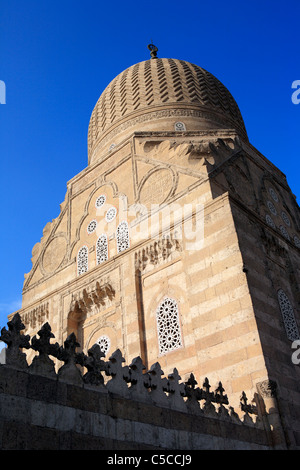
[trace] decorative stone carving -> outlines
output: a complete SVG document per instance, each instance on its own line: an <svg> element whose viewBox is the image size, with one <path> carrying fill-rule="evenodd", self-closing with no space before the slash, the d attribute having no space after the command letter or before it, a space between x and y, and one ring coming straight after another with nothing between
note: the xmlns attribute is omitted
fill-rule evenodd
<svg viewBox="0 0 300 470"><path fill-rule="evenodd" d="M110 357L107 366L107 373L111 376L111 380L108 381L107 385L107 389L111 392L118 394L122 394L124 396L128 396L128 388L126 384L125 380L129 381L130 375L128 366L123 367L122 364L125 360L122 355L121 351L118 348Z"/></svg>
<svg viewBox="0 0 300 470"><path fill-rule="evenodd" d="M38 333L39 337L33 336L30 345L30 336L21 334L24 327L19 314L16 314L8 324L8 330L2 327L0 339L7 344L6 355L7 360L5 365L0 363L0 367L22 368L33 374L48 375L63 381L76 385L98 388L109 393L113 393L132 400L147 402L154 405L182 411L188 413L208 413L216 419L229 419L241 423L255 425L250 415L257 415L257 406L247 404L248 399L243 392L241 399L241 408L244 413L244 419L240 419L231 406L226 408L229 403L221 381L214 392L210 391L211 386L207 377L204 381L202 389L196 388L197 382L192 373L185 383L180 382L180 376L176 368L167 377L162 377L164 373L158 361L145 373L145 366L139 356L134 359L129 366L123 365L125 361L119 348L110 356L108 362L104 361L100 347L96 344L89 349L87 355L83 352L78 353L76 349L80 346L74 333L70 334L65 341L63 347L49 342L53 337L50 325L46 322ZM267 397L275 393L276 384L271 381L266 381L257 385L261 395ZM32 349L39 353L29 367L28 366L25 353L21 352L20 348ZM55 357L59 363L63 362L56 373L52 366L52 361L49 356ZM103 372L111 378L105 383L102 373ZM84 367L87 371L83 376L78 366ZM205 402L201 410L199 402ZM213 402L219 407L217 413Z"/></svg>
<svg viewBox="0 0 300 470"><path fill-rule="evenodd" d="M269 192L271 196L276 203L279 202L279 198L275 190L271 187L269 187Z"/></svg>
<svg viewBox="0 0 300 470"><path fill-rule="evenodd" d="M292 341L296 340L300 338L299 333L298 327L296 322L292 305L290 301L285 292L281 289L279 289L277 295L278 293L278 300L286 332L288 339Z"/></svg>
<svg viewBox="0 0 300 470"><path fill-rule="evenodd" d="M49 303L47 302L43 304L41 304L37 307L27 312L23 313L22 312L21 319L24 324L26 328L31 327L34 331L38 325L38 327L41 327L46 320L48 320L49 316Z"/></svg>
<svg viewBox="0 0 300 470"><path fill-rule="evenodd" d="M142 360L139 356L135 357L129 366L129 373L130 371L128 382L131 383L130 392L132 397L138 397L142 400L149 400L149 393L147 388L148 382L148 376L142 372L146 369Z"/></svg>
<svg viewBox="0 0 300 470"><path fill-rule="evenodd" d="M179 348L183 346L182 342L180 326L178 306L175 300L167 297L160 303L156 311L156 317L158 337L159 349L159 354L165 354Z"/></svg>
<svg viewBox="0 0 300 470"><path fill-rule="evenodd" d="M275 381L270 380L266 380L257 384L257 388L260 394L263 398L275 398L277 395L277 385Z"/></svg>
<svg viewBox="0 0 300 470"><path fill-rule="evenodd" d="M108 242L107 235L105 234L103 234L99 236L96 243L96 255L97 263L98 265L108 260Z"/></svg>
<svg viewBox="0 0 300 470"><path fill-rule="evenodd" d="M177 140L150 141L146 141L144 144L144 151L149 157L160 156L165 153L167 154L169 159L174 158L175 154L182 159L186 159L190 163L195 163L197 162L208 167L209 171L213 169L214 165L222 162L241 150L239 139L231 137L223 138L212 137L204 139L192 141L188 143Z"/></svg>
<svg viewBox="0 0 300 470"><path fill-rule="evenodd" d="M108 223L112 221L116 218L117 213L117 209L114 207L112 207L108 209L106 213L105 218L106 222L108 222Z"/></svg>
<svg viewBox="0 0 300 470"><path fill-rule="evenodd" d="M87 227L87 233L90 234L94 233L96 230L97 226L97 222L94 218L94 220L90 221Z"/></svg>
<svg viewBox="0 0 300 470"><path fill-rule="evenodd" d="M27 368L26 354L21 351L21 348L29 349L30 347L29 341L31 336L21 334L21 331L25 329L25 326L22 322L19 313L18 313L7 323L8 327L8 331L5 327L2 328L1 333L0 340L7 344L8 347L6 353L6 364L16 367Z"/></svg>
<svg viewBox="0 0 300 470"><path fill-rule="evenodd" d="M175 178L173 172L168 168L157 168L159 169L152 170L144 177L141 183L139 190L139 202L147 207L152 204L161 204L167 200L170 196L175 186Z"/></svg>
<svg viewBox="0 0 300 470"><path fill-rule="evenodd" d="M198 386L196 389L197 382L195 378L193 373L191 373L189 379L185 382L184 387L185 385L185 397L187 398L186 403L187 409L191 411L191 412L195 412L197 413L202 412L199 402L200 394L200 390Z"/></svg>
<svg viewBox="0 0 300 470"><path fill-rule="evenodd" d="M77 364L82 362L80 356L80 354L75 351L81 345L76 341L76 337L74 333L71 333L67 338L64 343L64 347L61 347L57 358L65 363L58 371L58 378L63 379L64 381L81 384L82 382L82 377L80 371L77 366Z"/></svg>
<svg viewBox="0 0 300 470"><path fill-rule="evenodd" d="M182 398L185 394L185 388L183 383L180 384L179 381L181 378L176 368L174 368L172 373L168 375L168 387L167 389L168 393L168 397L170 404L171 408L180 409L178 410L186 411L186 405Z"/></svg>
<svg viewBox="0 0 300 470"><path fill-rule="evenodd" d="M286 207L283 201L279 198L278 194L272 186L269 186L270 183L267 175L262 190L262 199L270 214L266 214L265 217L266 223L283 236L285 240L291 242L293 237L289 230L295 229L292 215L287 213L290 211ZM272 200L270 200L270 195Z"/></svg>
<svg viewBox="0 0 300 470"><path fill-rule="evenodd" d="M176 237L176 232L172 232L156 240L153 241L135 253L135 264L136 270L142 272L150 265L155 266L161 263L167 261L171 257L172 253L178 252L182 252L182 244L180 239Z"/></svg>
<svg viewBox="0 0 300 470"><path fill-rule="evenodd" d="M98 196L98 197L95 202L95 206L98 210L100 208L105 204L106 200L106 195L103 194L103 195Z"/></svg>
<svg viewBox="0 0 300 470"><path fill-rule="evenodd" d="M160 378L164 373L161 368L160 364L157 362L152 365L150 369L147 373L148 373L149 380L148 385L151 390L151 397L154 402L158 405L163 405L163 404L167 405L168 401L167 402L167 397L164 392L168 390L168 383L166 378Z"/></svg>
<svg viewBox="0 0 300 470"><path fill-rule="evenodd" d="M99 345L100 349L104 356L107 354L110 348L110 344L111 344L109 336L103 335L99 337L96 343L97 344Z"/></svg>
<svg viewBox="0 0 300 470"><path fill-rule="evenodd" d="M80 292L72 294L72 299L70 307L70 311L69 315L76 321L81 320L88 316L90 312L98 311L102 307L106 307L108 301L112 301L115 296L115 291L111 284L109 280L105 280L101 281L97 281L87 289L84 289Z"/></svg>
<svg viewBox="0 0 300 470"><path fill-rule="evenodd" d="M83 358L81 364L83 366L87 369L87 371L83 378L84 383L99 386L104 384L104 379L100 371L108 371L105 362L101 358L106 355L101 351L99 344L94 344L88 351L88 356L83 355Z"/></svg>
<svg viewBox="0 0 300 470"><path fill-rule="evenodd" d="M293 239L296 247L300 249L300 238L296 235L294 235Z"/></svg>
<svg viewBox="0 0 300 470"><path fill-rule="evenodd" d="M117 248L117 252L120 253L128 249L129 247L130 242L129 237L129 233L128 222L126 221L121 221L117 228L116 233Z"/></svg>
<svg viewBox="0 0 300 470"><path fill-rule="evenodd" d="M213 75L194 64L176 59L156 58L136 64L125 70L114 79L103 92L98 101L91 116L88 133L88 148L90 161L99 143L108 144L115 141L115 136L127 129L136 126L138 122L148 122L154 120L172 118L173 122L182 121L187 122L184 116L206 119L221 123L223 127L236 128L244 138L247 138L243 120L239 108L226 88ZM163 109L154 110L158 106Z"/></svg>
<svg viewBox="0 0 300 470"><path fill-rule="evenodd" d="M45 274L49 274L55 272L62 264L64 260L66 254L67 248L67 242L65 234L61 235L54 236L45 249L45 251L42 257L42 263L41 267Z"/></svg>
<svg viewBox="0 0 300 470"><path fill-rule="evenodd" d="M77 274L80 275L86 273L88 270L88 247L86 246L82 246L78 252L77 259Z"/></svg>
<svg viewBox="0 0 300 470"><path fill-rule="evenodd" d="M289 241L290 241L290 237L288 232L286 228L282 225L279 226L280 231L284 238L288 240Z"/></svg>
<svg viewBox="0 0 300 470"><path fill-rule="evenodd" d="M55 337L51 330L49 323L45 323L39 331L38 330L39 340L35 335L31 341L31 346L33 350L39 352L39 355L34 357L32 362L29 368L31 372L38 373L45 375L55 376L55 371L54 362L50 359L49 354L57 358L60 349L58 343L52 344L50 343L50 339Z"/></svg>

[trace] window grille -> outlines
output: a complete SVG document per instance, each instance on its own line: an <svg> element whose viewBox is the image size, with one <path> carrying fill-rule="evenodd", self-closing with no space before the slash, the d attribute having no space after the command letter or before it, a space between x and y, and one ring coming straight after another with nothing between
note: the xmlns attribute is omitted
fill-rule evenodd
<svg viewBox="0 0 300 470"><path fill-rule="evenodd" d="M272 214L276 216L277 214L276 208L275 208L274 204L270 201L268 199L267 204L268 208Z"/></svg>
<svg viewBox="0 0 300 470"><path fill-rule="evenodd" d="M278 202L279 200L278 196L274 189L270 187L269 190L269 192L271 196L275 202Z"/></svg>
<svg viewBox="0 0 300 470"><path fill-rule="evenodd" d="M102 234L98 239L96 245L96 254L97 264L100 264L108 260L108 243L107 236L104 234Z"/></svg>
<svg viewBox="0 0 300 470"><path fill-rule="evenodd" d="M283 290L279 288L278 293L278 300L287 336L289 340L293 341L297 339L300 339L297 324L295 319L294 314L293 308L289 299Z"/></svg>
<svg viewBox="0 0 300 470"><path fill-rule="evenodd" d="M276 228L275 224L273 220L269 214L266 214L266 220L267 224L273 228L274 229Z"/></svg>
<svg viewBox="0 0 300 470"><path fill-rule="evenodd" d="M106 213L105 218L106 222L110 222L115 219L117 213L117 209L115 207L111 207Z"/></svg>
<svg viewBox="0 0 300 470"><path fill-rule="evenodd" d="M105 204L106 200L106 196L103 194L104 195L100 195L96 200L95 205L96 208L100 208L101 207Z"/></svg>
<svg viewBox="0 0 300 470"><path fill-rule="evenodd" d="M83 246L78 252L77 259L77 274L80 275L88 271L88 250L87 246Z"/></svg>
<svg viewBox="0 0 300 470"><path fill-rule="evenodd" d="M116 232L117 248L117 252L119 253L124 251L128 249L129 247L129 230L127 221L122 221L118 226Z"/></svg>
<svg viewBox="0 0 300 470"><path fill-rule="evenodd" d="M173 299L167 297L160 303L156 311L157 329L158 333L159 351L160 354L164 354L177 349L183 346L182 342L179 319L179 314L177 302Z"/></svg>
<svg viewBox="0 0 300 470"><path fill-rule="evenodd" d="M300 248L300 240L298 236L296 234L293 239L294 239L294 242L297 247Z"/></svg>
<svg viewBox="0 0 300 470"><path fill-rule="evenodd" d="M290 237L288 232L284 226L282 225L281 224L279 228L281 233L287 240L290 240Z"/></svg>
<svg viewBox="0 0 300 470"><path fill-rule="evenodd" d="M88 224L87 229L88 234L92 234L96 230L97 226L97 221L95 220L93 220Z"/></svg>
<svg viewBox="0 0 300 470"><path fill-rule="evenodd" d="M100 346L100 350L106 355L109 351L111 343L109 337L105 335L103 335L97 340L97 344Z"/></svg>

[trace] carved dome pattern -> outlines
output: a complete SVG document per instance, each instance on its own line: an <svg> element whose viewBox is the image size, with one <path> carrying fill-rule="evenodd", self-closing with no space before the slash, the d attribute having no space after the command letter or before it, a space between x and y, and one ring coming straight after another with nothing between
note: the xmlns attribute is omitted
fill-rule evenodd
<svg viewBox="0 0 300 470"><path fill-rule="evenodd" d="M213 75L197 65L178 59L157 59L148 60L135 64L118 75L106 88L100 97L91 115L88 133L88 148L90 152L106 132L110 128L128 117L132 117L136 113L143 111L149 112L154 108L170 105L184 105L200 107L205 111L218 114L218 118L237 130L242 136L247 139L243 118L236 102L225 86Z"/></svg>

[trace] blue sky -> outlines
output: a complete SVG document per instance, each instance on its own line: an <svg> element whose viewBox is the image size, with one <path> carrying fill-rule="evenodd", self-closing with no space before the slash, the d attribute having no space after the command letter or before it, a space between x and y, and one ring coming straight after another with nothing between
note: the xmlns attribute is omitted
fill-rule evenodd
<svg viewBox="0 0 300 470"><path fill-rule="evenodd" d="M159 49L158 56L182 59L195 63L214 74L231 91L241 110L251 143L285 173L291 189L300 201L299 164L300 105L292 104L292 82L300 79L299 60L299 34L300 6L299 1L254 0L241 2L233 0L208 2L194 1L121 1L33 0L0 0L0 79L6 84L6 104L0 104L0 157L1 237L2 257L0 267L0 326L6 325L6 315L20 307L24 274L31 270L31 251L36 242L40 241L45 224L59 215L59 205L65 198L66 182L87 166L87 133L90 116L97 99L110 81L119 73L128 67L149 57L147 45L152 39Z"/></svg>

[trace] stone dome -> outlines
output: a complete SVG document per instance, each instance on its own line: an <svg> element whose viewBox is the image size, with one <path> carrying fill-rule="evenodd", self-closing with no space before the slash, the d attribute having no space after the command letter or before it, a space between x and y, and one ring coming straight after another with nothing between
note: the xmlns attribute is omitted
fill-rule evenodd
<svg viewBox="0 0 300 470"><path fill-rule="evenodd" d="M152 58L129 67L112 80L101 95L91 115L88 132L88 142L89 164L97 159L99 150L107 150L117 144L134 131L174 131L174 124L178 121L183 123L186 131L220 128L235 129L242 138L248 140L244 122L238 106L228 89L215 77L210 73L198 66L183 60L162 58Z"/></svg>

